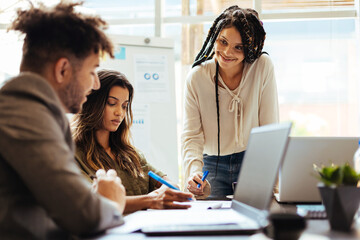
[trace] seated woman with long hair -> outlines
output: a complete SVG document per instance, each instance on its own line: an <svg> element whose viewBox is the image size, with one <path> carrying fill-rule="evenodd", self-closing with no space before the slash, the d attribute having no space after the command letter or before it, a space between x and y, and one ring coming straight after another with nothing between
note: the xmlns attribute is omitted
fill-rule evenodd
<svg viewBox="0 0 360 240"><path fill-rule="evenodd" d="M102 169L106 170L113 169L116 171L126 189L126 200L125 213L133 212L141 209L154 208L152 209L173 208L188 208L190 205L183 205L174 203L174 201L185 202L194 196L190 193L185 193L171 189L152 179L147 175L150 170L156 173L168 182L169 180L164 173L153 168L130 142L130 127L132 123L132 113L131 106L134 92L132 86L125 76L117 71L107 70L102 70L97 73L101 84L100 89L92 91L84 104L81 112L75 116L75 127L74 138L76 145L76 160L86 176L91 181L90 177L95 174L97 170Z"/></svg>

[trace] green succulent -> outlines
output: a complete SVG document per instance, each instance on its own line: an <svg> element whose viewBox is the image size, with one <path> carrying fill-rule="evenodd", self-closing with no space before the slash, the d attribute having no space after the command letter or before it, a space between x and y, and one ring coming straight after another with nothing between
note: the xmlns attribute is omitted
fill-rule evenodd
<svg viewBox="0 0 360 240"><path fill-rule="evenodd" d="M360 180L360 174L358 174L347 162L345 165L339 166L332 164L330 166L326 166L318 167L318 166L314 164L314 170L319 173L319 180L323 182L326 186L334 185L338 186L340 185L344 185L357 186L357 185Z"/></svg>

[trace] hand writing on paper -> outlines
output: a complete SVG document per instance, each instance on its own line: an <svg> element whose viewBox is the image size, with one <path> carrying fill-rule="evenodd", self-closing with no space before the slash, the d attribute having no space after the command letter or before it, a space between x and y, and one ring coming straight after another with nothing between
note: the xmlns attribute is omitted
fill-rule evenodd
<svg viewBox="0 0 360 240"><path fill-rule="evenodd" d="M150 208L155 209L185 209L190 207L190 205L177 204L173 201L180 202L188 202L189 200L190 199L194 197L191 193L187 193L172 189L169 188L164 185L158 189L148 194L148 195L153 197L153 200L151 205Z"/></svg>
<svg viewBox="0 0 360 240"><path fill-rule="evenodd" d="M189 191L197 196L201 196L208 195L210 194L204 192L205 187L208 185L207 189L210 186L207 180L203 181L202 180L202 173L194 173L188 178L187 183L187 187L188 191ZM198 188L198 184L200 184L200 188Z"/></svg>

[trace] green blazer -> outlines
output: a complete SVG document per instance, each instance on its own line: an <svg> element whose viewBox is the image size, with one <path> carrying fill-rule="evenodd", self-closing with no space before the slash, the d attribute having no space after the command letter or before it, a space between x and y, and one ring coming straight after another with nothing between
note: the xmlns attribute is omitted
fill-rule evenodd
<svg viewBox="0 0 360 240"><path fill-rule="evenodd" d="M140 157L140 161L141 167L146 176L142 177L134 177L129 173L125 170L120 168L120 166L116 166L115 171L116 169L117 174L120 178L126 190L126 195L128 196L139 195L143 195L147 194L156 189L157 181L149 177L147 173L150 171L152 171L162 177L166 175L165 174L157 170L148 163L143 155L139 153ZM84 152L77 148L76 151L76 159L80 167L83 171L83 173L90 182L92 181L90 177L95 175L95 172L88 167L85 163L86 160ZM107 157L110 158L110 156Z"/></svg>

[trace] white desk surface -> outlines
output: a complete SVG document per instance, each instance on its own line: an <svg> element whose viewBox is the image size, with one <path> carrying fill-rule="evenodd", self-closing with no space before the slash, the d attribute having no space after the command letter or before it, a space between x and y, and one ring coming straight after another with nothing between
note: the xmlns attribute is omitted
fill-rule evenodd
<svg viewBox="0 0 360 240"><path fill-rule="evenodd" d="M161 240L167 239L176 240L218 240L233 240L237 239L260 240L270 240L265 235L261 233L255 234L250 236L246 235L235 236L231 235L225 236L176 236L154 237L147 237L146 235L139 233L123 234L116 231L116 229L113 229L102 235L92 238L86 238L93 240L140 240L144 239ZM328 222L328 220L307 220L307 227L299 239L300 240L345 240L360 239L360 220L354 223L353 231L347 233L335 231L332 231ZM295 205L289 204L279 204L274 200L271 206L271 212L296 212L296 209Z"/></svg>

